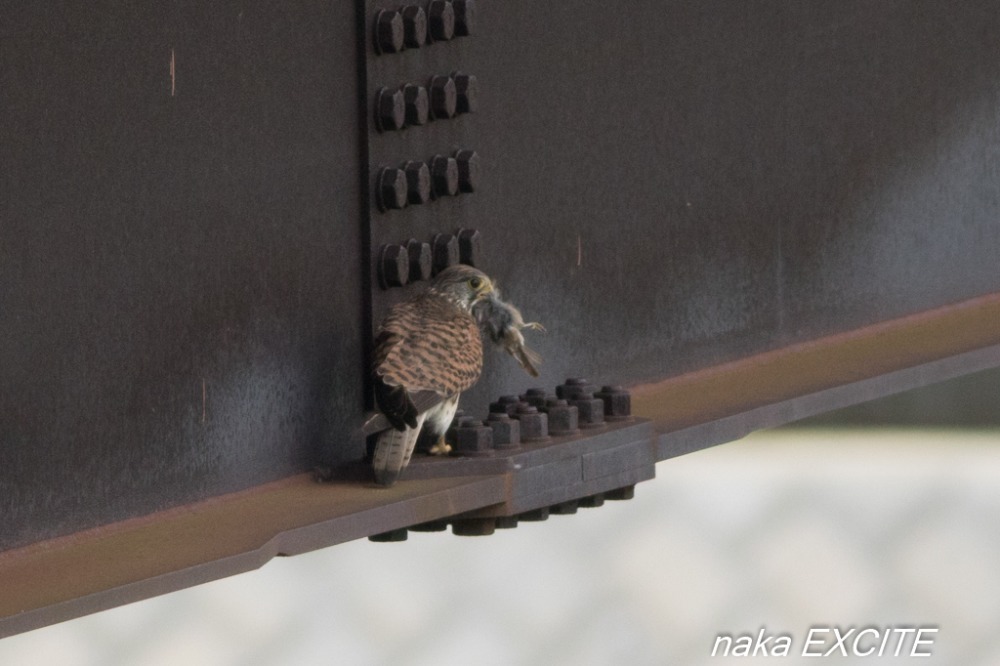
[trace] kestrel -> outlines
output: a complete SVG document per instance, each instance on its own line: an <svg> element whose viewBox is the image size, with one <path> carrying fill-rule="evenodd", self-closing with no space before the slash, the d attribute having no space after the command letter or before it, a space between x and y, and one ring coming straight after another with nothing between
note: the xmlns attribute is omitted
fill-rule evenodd
<svg viewBox="0 0 1000 666"><path fill-rule="evenodd" d="M473 385L481 373L483 354L478 323L472 313L473 306L493 293L493 284L487 275L469 266L457 265L445 269L435 277L426 290L410 300L394 306L378 328L375 341L374 380L376 404L390 426L379 435L375 448L373 464L376 483L391 486L409 461L421 431L424 427L438 440L431 452L447 452L444 435L456 413L459 394ZM376 417L364 425L366 433L375 430L380 419Z"/></svg>

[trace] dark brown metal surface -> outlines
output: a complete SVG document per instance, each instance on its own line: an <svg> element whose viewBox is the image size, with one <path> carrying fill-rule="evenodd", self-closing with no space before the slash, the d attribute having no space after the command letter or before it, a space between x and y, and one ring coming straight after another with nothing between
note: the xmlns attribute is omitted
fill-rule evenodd
<svg viewBox="0 0 1000 666"><path fill-rule="evenodd" d="M0 551L286 477L309 468L320 457L345 460L357 455L348 445L364 402L364 296L359 287L365 259L361 254L354 7L351 3L299 2L266 8L239 2L180 2L134 5L114 3L6 3L0 14L0 435Z"/></svg>

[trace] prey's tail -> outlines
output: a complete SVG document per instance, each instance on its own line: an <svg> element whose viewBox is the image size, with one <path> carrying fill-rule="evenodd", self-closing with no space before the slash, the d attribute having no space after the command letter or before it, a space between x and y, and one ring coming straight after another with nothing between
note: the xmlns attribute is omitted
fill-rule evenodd
<svg viewBox="0 0 1000 666"><path fill-rule="evenodd" d="M539 373L536 367L541 364L542 360L541 356L526 346L521 345L510 352L515 358L521 367L533 377L538 377Z"/></svg>

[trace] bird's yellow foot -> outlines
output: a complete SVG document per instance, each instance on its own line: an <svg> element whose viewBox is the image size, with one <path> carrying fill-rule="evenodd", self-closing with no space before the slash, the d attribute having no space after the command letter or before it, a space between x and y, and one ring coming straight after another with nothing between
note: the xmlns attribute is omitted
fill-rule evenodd
<svg viewBox="0 0 1000 666"><path fill-rule="evenodd" d="M432 455L446 455L451 452L452 448L445 440L444 436L441 436L434 445L431 446L428 452Z"/></svg>

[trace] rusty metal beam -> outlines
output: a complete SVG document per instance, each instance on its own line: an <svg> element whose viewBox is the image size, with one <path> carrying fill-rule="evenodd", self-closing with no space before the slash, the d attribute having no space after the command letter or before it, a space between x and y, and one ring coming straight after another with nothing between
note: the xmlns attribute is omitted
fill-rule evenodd
<svg viewBox="0 0 1000 666"><path fill-rule="evenodd" d="M635 418L603 428L598 435L578 434L550 440L498 458L414 461L409 477L390 489L377 489L354 480L317 484L311 475L299 475L244 491L0 553L0 637L260 567L275 555L292 555L358 538L451 521L457 533L484 533L513 523L496 522L499 517L543 517L549 508L557 512L575 509L577 499L615 497L613 491L653 477L653 462L739 438L751 431L991 367L1000 366L1000 295L989 296L769 352L649 385L635 387L631 396ZM607 465L595 475L593 464Z"/></svg>
<svg viewBox="0 0 1000 666"><path fill-rule="evenodd" d="M685 374L660 382L637 387L632 391L635 412L654 421L660 433L658 459L662 460L718 443L732 441L758 429L771 427L1000 365L1000 294L992 294L941 308L774 350L736 361Z"/></svg>

